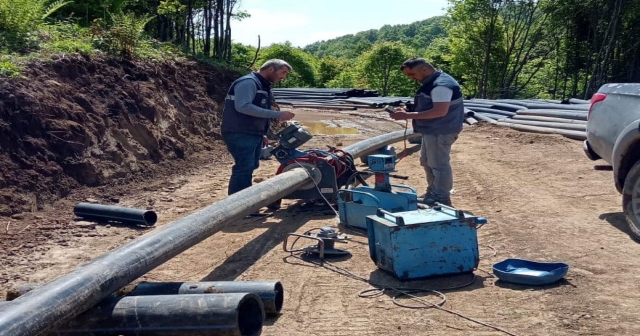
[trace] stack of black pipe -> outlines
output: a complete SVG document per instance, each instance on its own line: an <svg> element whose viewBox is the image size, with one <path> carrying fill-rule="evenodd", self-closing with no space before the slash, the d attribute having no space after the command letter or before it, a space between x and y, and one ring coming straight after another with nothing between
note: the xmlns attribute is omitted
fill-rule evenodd
<svg viewBox="0 0 640 336"><path fill-rule="evenodd" d="M52 332L53 335L92 335L147 334L196 335L214 336L229 335L260 335L266 316L277 316L282 308L284 295L282 283L275 281L258 281L254 282L234 281L218 281L216 282L141 282L130 291L111 295L92 308ZM18 299L23 295L43 285L41 284L25 284L7 291L7 301Z"/></svg>
<svg viewBox="0 0 640 336"><path fill-rule="evenodd" d="M272 90L277 104L292 105L296 107L310 107L325 108L329 107L349 109L366 108L379 108L387 105L398 106L414 100L408 97L382 97L376 90L370 90L351 88L276 88Z"/></svg>
<svg viewBox="0 0 640 336"><path fill-rule="evenodd" d="M464 101L467 116L479 120L524 131L543 133L549 133L560 134L570 138L581 140L586 139L586 124L589 102L584 100L574 99L565 102L554 100L530 99L500 99L496 100L482 99L470 99ZM471 124L474 120L466 120Z"/></svg>

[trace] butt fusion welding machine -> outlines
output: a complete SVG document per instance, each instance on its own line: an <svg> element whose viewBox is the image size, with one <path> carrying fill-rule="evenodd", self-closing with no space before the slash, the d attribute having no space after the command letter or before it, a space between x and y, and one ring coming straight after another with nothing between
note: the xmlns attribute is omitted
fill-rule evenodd
<svg viewBox="0 0 640 336"><path fill-rule="evenodd" d="M301 167L307 170L313 180L284 198L289 199L315 200L323 198L330 201L335 200L340 187L344 186L356 170L352 155L340 149L328 145L328 150L315 149L301 150L296 149L314 137L310 133L297 124L292 124L278 133L279 145L271 150L270 154L274 156L280 164L276 174L280 174L295 168ZM278 209L280 205L280 200L269 205L269 209Z"/></svg>
<svg viewBox="0 0 640 336"><path fill-rule="evenodd" d="M395 171L396 156L389 154L376 154L368 156L368 171L357 172L355 176L364 175L374 175L374 186L372 187L363 182L363 186L346 188L340 189L338 193L338 205L340 222L347 226L362 229L367 229L366 217L370 215L376 215L378 208L392 212L407 211L418 209L417 202L417 193L415 189L409 186L390 183L390 177L407 180L407 177L390 174ZM365 180L362 177L360 181Z"/></svg>
<svg viewBox="0 0 640 336"><path fill-rule="evenodd" d="M302 151L297 148L312 138L311 134L294 123L278 133L279 145L270 152L280 163L277 174L299 167L305 168L314 180L285 198L315 200L323 197L329 201L337 200L340 222L346 226L366 230L368 238L370 257L379 268L399 279L406 280L432 276L470 272L477 267L479 260L476 230L487 222L485 218L477 217L454 208L441 205L429 208L418 209L417 194L415 189L409 186L392 184L389 178L407 178L391 174L395 171L396 156L392 153L368 155L367 161L369 168L365 171L357 171L351 155L345 151L328 146L328 150L311 149ZM322 227L318 233L308 232L302 235L292 233L287 236L317 240L317 245L296 249L287 246L287 238L282 245L287 252L302 251L306 253L319 255L321 261L328 256L343 256L349 252L334 248L334 243L345 241L346 237L340 236L336 230L330 227ZM374 175L374 186L368 186L365 179ZM280 207L280 200L269 206L272 210Z"/></svg>

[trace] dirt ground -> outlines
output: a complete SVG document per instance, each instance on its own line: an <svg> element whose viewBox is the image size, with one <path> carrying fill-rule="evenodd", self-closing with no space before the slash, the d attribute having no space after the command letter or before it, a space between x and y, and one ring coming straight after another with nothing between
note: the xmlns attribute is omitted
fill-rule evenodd
<svg viewBox="0 0 640 336"><path fill-rule="evenodd" d="M6 216L39 210L81 186L103 186L134 182L151 176L159 178L166 175L164 163L182 160L203 150L216 151L215 140L220 139L219 131L221 104L231 83L240 74L205 63L185 60L177 61L149 62L68 54L29 63L20 78L0 78L0 215Z"/></svg>
<svg viewBox="0 0 640 336"><path fill-rule="evenodd" d="M586 158L582 152L580 142L555 135L530 134L484 124L467 126L454 146L452 157L455 176L454 206L488 219L488 224L479 229L480 263L473 280L469 274L400 283L377 268L369 257L366 237L357 232L345 231L351 240L343 245L353 256L332 264L365 278L392 286L438 289L471 284L452 291L443 290L447 301L441 308L409 309L393 304L391 292L375 298L358 298L359 291L370 288L366 283L292 257L282 251L282 242L286 235L336 223L336 216L327 208L308 208L294 200L284 200L282 208L266 219L250 218L230 223L217 233L144 276L138 281L281 280L285 289L284 307L279 318L267 320L262 335L502 335L506 333L473 321L485 323L517 335L636 335L640 333L638 304L639 258L640 246L628 234L611 172ZM159 179L145 178L120 186L75 189L66 197L39 211L1 219L0 238L0 295L19 283L49 281L114 248L145 234L148 230L119 226L107 226L74 220L71 209L76 202L88 200L156 210L159 216L158 228L225 197L231 157L214 152L203 151L182 162L167 165L170 178ZM331 128L316 130L316 136L304 147L321 149L327 144L342 146L379 134L403 129L404 125L384 119L384 112L376 119L338 113L297 110L297 121L306 122L315 121L358 129L358 134L332 134ZM551 286L533 287L501 283L492 273L492 264L511 257L569 263L570 269L564 280ZM409 153L397 166L398 173L409 177L403 183L423 191L426 184L414 145L408 143ZM263 161L256 175L257 180L273 177L278 165L275 160ZM423 300L438 301L434 295L421 294ZM393 145L399 150L405 146L400 142Z"/></svg>

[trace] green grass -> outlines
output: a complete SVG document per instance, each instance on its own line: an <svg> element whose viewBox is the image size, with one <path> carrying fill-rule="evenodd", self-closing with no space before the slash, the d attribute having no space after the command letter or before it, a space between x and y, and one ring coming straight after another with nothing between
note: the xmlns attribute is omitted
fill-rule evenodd
<svg viewBox="0 0 640 336"><path fill-rule="evenodd" d="M0 58L0 77L6 77L11 78L18 77L20 73L21 67L16 61L12 60L12 57L3 54Z"/></svg>
<svg viewBox="0 0 640 336"><path fill-rule="evenodd" d="M127 45L126 53L119 49L120 43L111 39L108 31L81 27L73 22L59 22L49 25L43 25L29 34L32 41L30 49L27 53L21 49L11 51L8 47L0 48L0 77L7 77L11 78L18 77L22 68L22 64L35 60L50 60L53 55L78 53L89 56L96 55L102 56L106 55L127 57L137 59L162 60L174 60L188 58L187 54L183 53L180 48L170 43L163 43L145 37L141 35L135 45Z"/></svg>

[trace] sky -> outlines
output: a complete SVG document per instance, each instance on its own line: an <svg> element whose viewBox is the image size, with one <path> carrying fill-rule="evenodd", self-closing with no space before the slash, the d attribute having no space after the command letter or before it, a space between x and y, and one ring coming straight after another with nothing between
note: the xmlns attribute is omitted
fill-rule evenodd
<svg viewBox="0 0 640 336"><path fill-rule="evenodd" d="M232 41L248 45L257 46L259 34L262 48L275 43L291 42L293 46L302 47L315 42L372 29L378 29L385 25L406 24L427 19L434 16L443 15L448 4L447 0L264 0L240 0L238 9L246 11L252 16L241 21L235 20L231 22Z"/></svg>

